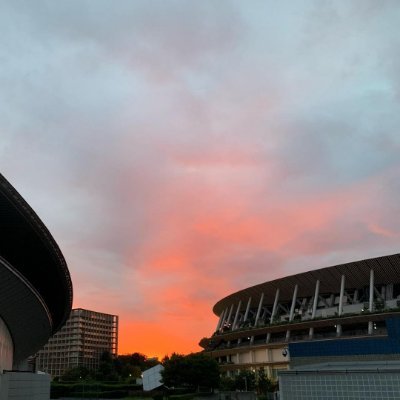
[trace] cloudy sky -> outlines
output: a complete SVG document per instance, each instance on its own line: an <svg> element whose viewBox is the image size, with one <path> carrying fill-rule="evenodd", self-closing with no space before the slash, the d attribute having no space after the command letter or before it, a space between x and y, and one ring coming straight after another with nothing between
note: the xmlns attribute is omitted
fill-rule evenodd
<svg viewBox="0 0 400 400"><path fill-rule="evenodd" d="M32 206L51 231L67 259L74 285L74 306L120 315L120 353L140 351L150 356L199 350L198 341L214 331L217 321L211 310L214 303L229 293L257 283L306 270L399 251L400 181L400 41L399 37L400 7L398 0L288 1L179 1L169 0L101 1L12 1L0 3L0 165L1 171Z"/></svg>

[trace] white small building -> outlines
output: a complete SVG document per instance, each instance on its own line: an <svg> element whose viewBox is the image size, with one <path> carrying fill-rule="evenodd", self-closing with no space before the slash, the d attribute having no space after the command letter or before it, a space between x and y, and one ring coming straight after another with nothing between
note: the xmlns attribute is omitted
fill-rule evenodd
<svg viewBox="0 0 400 400"><path fill-rule="evenodd" d="M163 385L162 380L161 372L165 369L164 368L161 364L157 364L157 365L143 372L142 376L143 382L143 390L146 391L150 391L159 387Z"/></svg>

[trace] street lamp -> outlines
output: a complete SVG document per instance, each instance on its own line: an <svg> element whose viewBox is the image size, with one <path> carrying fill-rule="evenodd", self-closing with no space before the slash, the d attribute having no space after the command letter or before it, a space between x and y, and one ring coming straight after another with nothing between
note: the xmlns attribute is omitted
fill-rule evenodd
<svg viewBox="0 0 400 400"><path fill-rule="evenodd" d="M244 377L243 378L245 382L245 391L247 392L248 391L247 378L246 376Z"/></svg>
<svg viewBox="0 0 400 400"><path fill-rule="evenodd" d="M82 381L82 394L83 398L85 398L85 394L84 379L83 381L82 376L80 376L80 380Z"/></svg>

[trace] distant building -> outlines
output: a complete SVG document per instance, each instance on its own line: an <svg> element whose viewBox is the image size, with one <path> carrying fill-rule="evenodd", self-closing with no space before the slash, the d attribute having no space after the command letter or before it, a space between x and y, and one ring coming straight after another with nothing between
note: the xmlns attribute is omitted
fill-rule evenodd
<svg viewBox="0 0 400 400"><path fill-rule="evenodd" d="M50 395L50 375L35 373L28 361L29 357L43 347L49 338L63 326L70 312L72 303L72 283L65 260L57 244L46 227L29 205L0 173L0 400L10 399L19 400L41 400L48 399Z"/></svg>
<svg viewBox="0 0 400 400"><path fill-rule="evenodd" d="M310 271L260 284L231 294L215 304L214 312L219 318L215 333L211 337L202 339L200 343L207 353L220 362L222 373L228 375L236 374L239 370L264 368L270 377L276 379L279 371L300 367L309 364L332 362L383 361L400 360L400 254L395 254Z"/></svg>
<svg viewBox="0 0 400 400"><path fill-rule="evenodd" d="M61 376L69 369L84 366L91 370L95 370L99 367L100 357L104 352L108 352L113 356L117 356L118 340L118 316L78 308L72 310L69 318L63 328L51 338L41 351L39 351L36 362L37 369L48 373L54 377Z"/></svg>

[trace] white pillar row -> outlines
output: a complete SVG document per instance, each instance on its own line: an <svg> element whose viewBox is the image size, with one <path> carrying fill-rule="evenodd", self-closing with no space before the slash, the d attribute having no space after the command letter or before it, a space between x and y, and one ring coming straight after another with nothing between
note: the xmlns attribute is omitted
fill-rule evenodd
<svg viewBox="0 0 400 400"><path fill-rule="evenodd" d="M339 318L342 314L343 312L343 301L345 285L345 275L342 275L341 279L340 294L339 299L338 314ZM341 336L342 331L342 327L341 324L337 324L336 330L337 336Z"/></svg>
<svg viewBox="0 0 400 400"><path fill-rule="evenodd" d="M292 300L289 317L289 322L293 321L295 308L296 303L297 299L298 286L296 283L294 290ZM289 328L286 332L286 340L289 340L290 336L290 332Z"/></svg>
<svg viewBox="0 0 400 400"><path fill-rule="evenodd" d="M259 304L255 320L254 325L254 327L258 325L257 324L259 317L261 311L264 298L264 293L262 293Z"/></svg>
<svg viewBox="0 0 400 400"><path fill-rule="evenodd" d="M370 271L370 278L369 305L369 311L372 312L373 310L374 290L374 271L372 268ZM373 323L374 322L370 321L368 323L368 334L372 334L373 332Z"/></svg>
<svg viewBox="0 0 400 400"><path fill-rule="evenodd" d="M235 316L234 321L232 326L232 330L235 330L236 329L236 325L237 323L238 317L242 302L241 303L241 299L238 304L238 305Z"/></svg>
<svg viewBox="0 0 400 400"><path fill-rule="evenodd" d="M244 317L244 323L247 320L249 311L250 309L250 307L252 299L250 296L249 298L246 309Z"/></svg>
<svg viewBox="0 0 400 400"><path fill-rule="evenodd" d="M279 287L276 291L273 307L270 319L270 324L273 323L274 318L276 313L279 297L280 289L279 291Z"/></svg>

